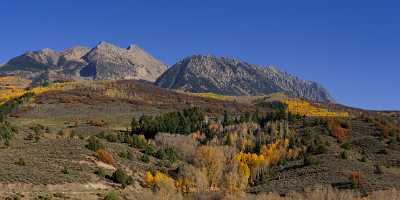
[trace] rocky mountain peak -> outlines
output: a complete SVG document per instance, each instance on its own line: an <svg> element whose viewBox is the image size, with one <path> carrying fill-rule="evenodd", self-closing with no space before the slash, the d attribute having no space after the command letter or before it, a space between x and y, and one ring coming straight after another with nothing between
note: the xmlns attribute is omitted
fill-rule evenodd
<svg viewBox="0 0 400 200"><path fill-rule="evenodd" d="M138 45L134 44L130 44L127 48L127 50L132 50L130 51L140 49L142 50Z"/></svg>
<svg viewBox="0 0 400 200"><path fill-rule="evenodd" d="M183 59L166 71L155 83L162 87L187 91L194 92L212 92L227 95L263 95L278 92L284 92L289 95L315 101L328 102L333 101L328 92L321 86L314 82L302 80L281 70L276 67L264 67L247 63L241 60L224 57L219 57L207 55L195 55Z"/></svg>
<svg viewBox="0 0 400 200"><path fill-rule="evenodd" d="M45 77L49 77L53 80L66 79L104 79L108 80L127 79L141 79L149 81L153 81L166 70L166 66L139 47L132 45L127 49L119 47L104 41L100 41L94 48L90 48L79 46L68 48L61 52L57 52L50 49L44 49L37 51L28 52L9 61L5 66L0 69L0 74L17 72L29 78L34 79Z"/></svg>
<svg viewBox="0 0 400 200"><path fill-rule="evenodd" d="M63 57L68 60L70 59L75 60L80 60L84 55L90 51L90 48L89 48L82 46L73 46L75 47L64 49L61 53L61 57Z"/></svg>
<svg viewBox="0 0 400 200"><path fill-rule="evenodd" d="M111 47L116 47L116 46L112 44L105 41L100 41L100 43L99 41L95 47L96 48L108 47L113 46Z"/></svg>

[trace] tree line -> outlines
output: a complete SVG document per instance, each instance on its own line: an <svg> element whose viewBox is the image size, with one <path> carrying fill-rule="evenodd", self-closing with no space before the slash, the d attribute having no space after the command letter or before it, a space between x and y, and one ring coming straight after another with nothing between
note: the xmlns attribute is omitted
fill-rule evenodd
<svg viewBox="0 0 400 200"><path fill-rule="evenodd" d="M141 134L148 138L152 138L159 132L183 134L187 135L196 131L202 131L207 132L208 124L211 121L206 121L206 115L197 107L191 107L182 111L170 112L155 116L143 115L138 119L134 117L131 122L131 129L133 134ZM224 113L221 120L215 121L225 127L231 125L251 122L259 124L262 127L266 127L268 122L273 121L285 120L292 121L303 117L301 116L287 112L283 109L279 109L278 111L262 115L258 111L252 112L245 112L238 115L234 115L226 111Z"/></svg>

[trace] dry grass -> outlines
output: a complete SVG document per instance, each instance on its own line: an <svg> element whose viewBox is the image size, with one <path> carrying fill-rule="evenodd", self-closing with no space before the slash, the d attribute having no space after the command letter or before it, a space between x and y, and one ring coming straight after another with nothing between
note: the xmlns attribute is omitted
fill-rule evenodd
<svg viewBox="0 0 400 200"><path fill-rule="evenodd" d="M318 187L313 189L307 190L303 193L293 193L289 194L284 197L276 193L267 193L255 195L249 194L241 194L231 195L220 192L202 192L190 195L184 196L183 199L190 199L203 200L214 199L237 200L304 200L400 200L400 191L395 189L382 191L377 191L370 194L366 197L362 197L358 192L352 191L341 191L334 189L330 187ZM168 193L152 192L148 190L146 190L139 192L135 192L127 194L124 194L124 196L129 197L135 196L134 200L139 197L144 200L165 199L181 199L182 197L179 193L175 192Z"/></svg>

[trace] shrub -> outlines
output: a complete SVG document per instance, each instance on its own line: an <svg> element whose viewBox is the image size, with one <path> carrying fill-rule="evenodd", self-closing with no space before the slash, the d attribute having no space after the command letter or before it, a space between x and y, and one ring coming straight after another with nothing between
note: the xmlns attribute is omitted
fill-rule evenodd
<svg viewBox="0 0 400 200"><path fill-rule="evenodd" d="M44 132L45 127L44 126L40 124L38 124L34 125L32 128L31 126L31 130L33 130L35 134L40 134Z"/></svg>
<svg viewBox="0 0 400 200"><path fill-rule="evenodd" d="M105 178L107 174L105 170L102 168L98 168L94 173L100 177Z"/></svg>
<svg viewBox="0 0 400 200"><path fill-rule="evenodd" d="M135 131L139 128L139 124L135 117L133 117L131 121L131 128L132 132L137 132Z"/></svg>
<svg viewBox="0 0 400 200"><path fill-rule="evenodd" d="M348 159L348 155L347 151L342 151L339 155L340 158L343 159Z"/></svg>
<svg viewBox="0 0 400 200"><path fill-rule="evenodd" d="M147 146L148 142L147 141L143 135L133 135L129 137L127 143L131 146L135 148L142 149L143 149Z"/></svg>
<svg viewBox="0 0 400 200"><path fill-rule="evenodd" d="M99 133L95 136L98 138L104 139L108 141L109 142L118 142L120 138L119 139L118 135L114 134L111 132L105 131L103 131Z"/></svg>
<svg viewBox="0 0 400 200"><path fill-rule="evenodd" d="M118 169L112 174L111 179L111 180L122 185L124 188L129 185L133 183L133 179L132 177L127 175L123 170L119 169Z"/></svg>
<svg viewBox="0 0 400 200"><path fill-rule="evenodd" d="M375 168L374 173L377 174L383 174L384 173L381 165L375 165Z"/></svg>
<svg viewBox="0 0 400 200"><path fill-rule="evenodd" d="M96 152L96 157L101 161L107 164L112 165L114 164L114 160L113 157L107 150L103 149L98 149Z"/></svg>
<svg viewBox="0 0 400 200"><path fill-rule="evenodd" d="M0 141L2 141L5 146L9 146L11 141L11 140L16 132L16 129L12 127L11 126L8 122L3 122L5 123L0 123Z"/></svg>
<svg viewBox="0 0 400 200"><path fill-rule="evenodd" d="M326 144L319 144L316 149L315 153L318 154L323 154L327 153L328 150L326 146L324 145Z"/></svg>
<svg viewBox="0 0 400 200"><path fill-rule="evenodd" d="M105 131L101 131L100 133L96 134L96 137L103 139L105 139L107 134Z"/></svg>
<svg viewBox="0 0 400 200"><path fill-rule="evenodd" d="M388 142L386 143L389 145L393 145L397 144L397 142L396 138L392 138L394 137L390 138Z"/></svg>
<svg viewBox="0 0 400 200"><path fill-rule="evenodd" d="M95 137L93 136L88 139L88 144L85 146L89 149L93 151L96 151L100 149L104 149L105 147L103 143L98 139Z"/></svg>
<svg viewBox="0 0 400 200"><path fill-rule="evenodd" d="M119 156L122 158L129 159L127 160L132 160L133 159L133 155L131 151L127 150L128 151L119 153Z"/></svg>
<svg viewBox="0 0 400 200"><path fill-rule="evenodd" d="M304 166L317 165L321 164L319 163L321 162L314 157L315 156L306 155L304 158L303 162Z"/></svg>
<svg viewBox="0 0 400 200"><path fill-rule="evenodd" d="M360 161L363 162L368 162L368 161L367 157L363 156Z"/></svg>
<svg viewBox="0 0 400 200"><path fill-rule="evenodd" d="M361 186L361 176L360 172L352 172L349 178L351 183L351 187L354 189L360 188Z"/></svg>
<svg viewBox="0 0 400 200"><path fill-rule="evenodd" d="M91 125L89 126L101 127L105 127L107 124L108 123L103 120L89 120L88 122L87 120L87 124Z"/></svg>
<svg viewBox="0 0 400 200"><path fill-rule="evenodd" d="M342 128L349 129L353 128L352 127L351 121L342 119L342 120L339 121L340 124Z"/></svg>
<svg viewBox="0 0 400 200"><path fill-rule="evenodd" d="M108 192L104 199L105 200L120 200L120 198L116 192L115 191L112 191Z"/></svg>
<svg viewBox="0 0 400 200"><path fill-rule="evenodd" d="M119 138L118 137L116 134L109 133L111 134L106 135L106 140L109 142L117 142Z"/></svg>
<svg viewBox="0 0 400 200"><path fill-rule="evenodd" d="M166 160L172 163L176 162L178 159L178 155L175 149L171 147L166 147L168 148L163 148L157 151L156 156L158 158L162 160Z"/></svg>
<svg viewBox="0 0 400 200"><path fill-rule="evenodd" d="M69 169L65 166L62 171L63 174L67 174L66 175L71 173Z"/></svg>
<svg viewBox="0 0 400 200"><path fill-rule="evenodd" d="M346 142L342 144L341 147L342 148L348 150L351 148L351 144L348 142Z"/></svg>
<svg viewBox="0 0 400 200"><path fill-rule="evenodd" d="M139 159L140 160L145 163L149 163L150 161L150 159L148 155L146 154L144 154L140 156Z"/></svg>
<svg viewBox="0 0 400 200"><path fill-rule="evenodd" d="M157 151L154 145L150 144L148 144L142 152L147 155L155 156L156 155Z"/></svg>
<svg viewBox="0 0 400 200"><path fill-rule="evenodd" d="M325 154L328 150L325 143L318 137L317 136L311 144L309 144L309 149L308 151L314 154Z"/></svg>
<svg viewBox="0 0 400 200"><path fill-rule="evenodd" d="M26 164L23 158L19 158L19 160L14 163L17 165L22 166L26 166Z"/></svg>

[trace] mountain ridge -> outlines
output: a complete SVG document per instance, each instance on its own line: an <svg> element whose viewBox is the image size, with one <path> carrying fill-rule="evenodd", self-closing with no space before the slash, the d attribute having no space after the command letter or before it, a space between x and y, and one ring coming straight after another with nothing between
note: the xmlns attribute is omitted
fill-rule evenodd
<svg viewBox="0 0 400 200"><path fill-rule="evenodd" d="M10 59L4 66L0 68L0 73L5 74L18 74L24 77L34 80L38 80L49 79L46 81L67 80L92 79L97 79L116 80L125 79L144 80L154 82L159 75L166 70L166 65L159 61L136 45L131 45L127 48L122 48L106 42L102 41L92 48L81 46L76 46L59 51L57 51L47 48L35 51L29 51L19 56Z"/></svg>
<svg viewBox="0 0 400 200"><path fill-rule="evenodd" d="M162 75L157 79L156 84L161 87L181 90L193 92L212 92L221 94L238 96L243 95L255 95L270 94L276 92L284 92L292 96L303 98L310 100L324 102L335 102L326 89L317 83L312 81L303 80L298 77L283 71L274 66L263 67L258 65L250 64L241 60L224 57L220 57L209 55L193 55L183 59L171 67Z"/></svg>
<svg viewBox="0 0 400 200"><path fill-rule="evenodd" d="M290 96L302 98L318 102L334 102L333 98L325 88L316 82L305 80L284 71L273 65L256 65L237 59L226 57L219 57L211 55L196 55L185 57L169 68L137 45L131 43L128 47L124 48L102 41L92 48L77 46L58 51L47 48L35 51L29 51L8 61L5 65L0 68L0 74L16 74L32 80L34 84L57 81L70 80L143 80L152 82L161 87L192 92L211 92L225 95L242 96L264 95L279 92L283 92Z"/></svg>

